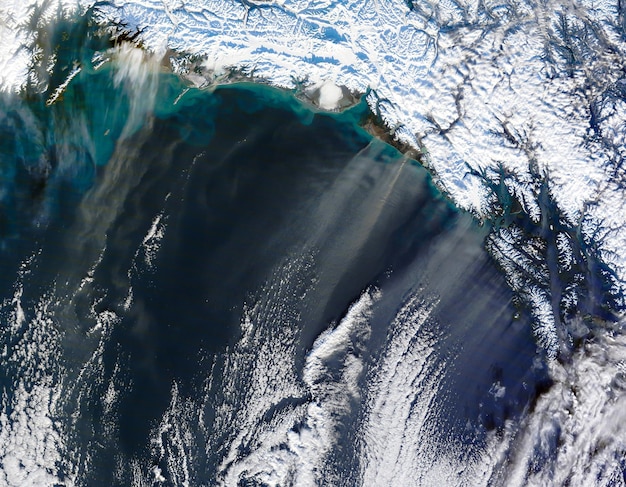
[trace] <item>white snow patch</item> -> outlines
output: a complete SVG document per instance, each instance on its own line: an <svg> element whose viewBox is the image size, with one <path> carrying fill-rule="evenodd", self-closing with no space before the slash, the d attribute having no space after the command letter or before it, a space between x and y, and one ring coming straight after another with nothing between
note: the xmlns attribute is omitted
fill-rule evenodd
<svg viewBox="0 0 626 487"><path fill-rule="evenodd" d="M326 110L333 110L339 108L340 104L338 103L342 100L343 95L342 91L340 87L331 82L326 82L319 88L320 92L319 97L319 107Z"/></svg>

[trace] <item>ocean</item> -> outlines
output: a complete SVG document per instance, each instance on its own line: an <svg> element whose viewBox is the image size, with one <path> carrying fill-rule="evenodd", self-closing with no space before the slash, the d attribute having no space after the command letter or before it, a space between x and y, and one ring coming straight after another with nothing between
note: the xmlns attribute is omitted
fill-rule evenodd
<svg viewBox="0 0 626 487"><path fill-rule="evenodd" d="M583 252L589 243L562 224L555 229L524 214L514 196L500 192L501 215L486 220L455 205L422 164L362 128L377 120L364 95L342 111L320 110L297 90L277 89L251 77L200 89L162 65L161 60L123 41L102 59L94 55L110 45L89 35L84 42L73 34L46 87L2 94L0 114L1 154L0 195L0 388L0 484L10 486L216 486L549 485L582 485L591 477L602 485L623 485L623 341L600 269L577 281L582 258L561 256L549 242L572 237L572 253ZM546 341L522 282L512 277L511 266L546 258L535 267L551 276L544 283L553 293L559 343ZM581 298L559 315L560 298L573 295L570 280L577 283ZM569 321L576 305L585 312Z"/></svg>

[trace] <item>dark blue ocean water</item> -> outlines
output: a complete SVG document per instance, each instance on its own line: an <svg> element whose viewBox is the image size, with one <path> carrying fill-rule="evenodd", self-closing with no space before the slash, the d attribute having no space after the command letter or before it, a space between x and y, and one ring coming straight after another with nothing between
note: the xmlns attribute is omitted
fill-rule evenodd
<svg viewBox="0 0 626 487"><path fill-rule="evenodd" d="M176 76L148 70L118 80L119 67L105 66L96 71L85 69L51 107L41 98L3 97L0 126L2 137L0 288L2 295L0 348L2 481L9 485L305 485L308 473L321 485L360 485L399 439L389 428L395 420L403 421L404 445L425 445L459 453L461 462L471 462L492 436L530 407L549 381L524 308L515 306L513 294L483 246L488 230L456 208L436 189L425 169L358 127L368 110L363 103L340 114L318 113L287 92L245 83L204 91L186 87ZM356 317L347 312L355 301L368 310ZM407 405L389 416L384 404ZM371 438L383 445L380 451L368 445Z"/></svg>

